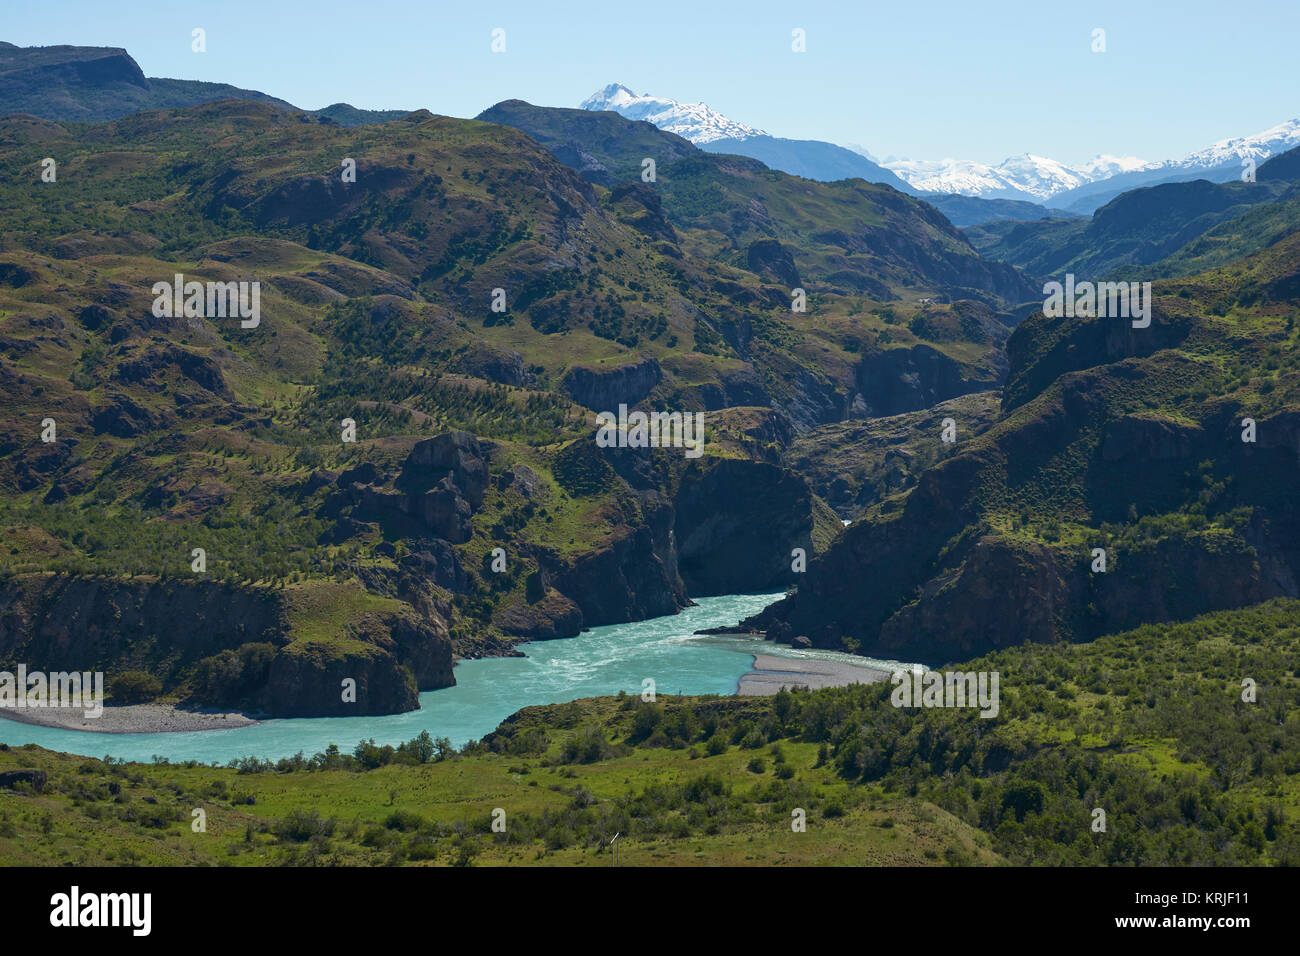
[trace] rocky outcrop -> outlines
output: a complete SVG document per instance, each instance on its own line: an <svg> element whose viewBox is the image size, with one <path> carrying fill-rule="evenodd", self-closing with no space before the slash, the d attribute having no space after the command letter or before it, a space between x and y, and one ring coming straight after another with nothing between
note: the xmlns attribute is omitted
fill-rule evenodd
<svg viewBox="0 0 1300 956"><path fill-rule="evenodd" d="M517 352L483 343L473 343L459 359L461 370L469 375L504 384L519 387L528 387L535 384L534 376L527 370L522 356Z"/></svg>
<svg viewBox="0 0 1300 956"><path fill-rule="evenodd" d="M641 182L618 183L612 188L609 201L621 221L631 226L651 238L674 244L679 240L677 234L665 215L658 191ZM557 154L558 158L567 165L575 165Z"/></svg>
<svg viewBox="0 0 1300 956"><path fill-rule="evenodd" d="M618 526L601 547L563 559L543 559L543 576L581 610L584 625L590 627L639 620L674 613L689 605L689 599L676 567L676 555L672 543L673 512L671 506L663 503L643 508L645 521L636 527Z"/></svg>
<svg viewBox="0 0 1300 956"><path fill-rule="evenodd" d="M30 575L11 578L0 587L0 665L11 669L19 663L44 671L144 670L158 677L168 692L190 688L195 703L245 708L277 717L394 713L417 708L416 691L454 685L450 640L441 617L409 608L349 618L340 610L340 635L330 639L297 640L285 592L200 581L156 581L58 575ZM357 680L357 703L345 704L341 698L341 680L349 677Z"/></svg>
<svg viewBox="0 0 1300 956"><path fill-rule="evenodd" d="M499 610L493 618L494 623L506 634L531 641L570 637L575 636L583 630L584 620L581 609L570 599L551 587L538 601L512 604Z"/></svg>
<svg viewBox="0 0 1300 956"><path fill-rule="evenodd" d="M1131 362L1065 375L1033 402L924 473L898 509L887 509L851 526L810 568L797 593L745 623L777 635L807 634L818 647L840 647L847 636L873 656L937 663L965 659L1011 643L1083 640L1149 623L1177 620L1300 593L1300 504L1292 491L1300 481L1300 414L1289 408L1259 418L1256 443L1241 442L1242 409L1225 399L1185 406L1179 419L1145 409L1136 397L1167 393L1175 382L1195 381L1199 369L1182 355L1165 355L1148 362ZM1022 534L1000 531L1028 493L1035 497ZM1068 547L1046 516L1072 513L1076 522ZM1093 547L1106 549L1106 570L1093 570Z"/></svg>
<svg viewBox="0 0 1300 956"><path fill-rule="evenodd" d="M770 402L789 418L796 430L802 432L829 422L842 420L846 416L850 406L849 397L832 382L817 375L805 367L796 365L788 369L786 384L779 394L774 394Z"/></svg>
<svg viewBox="0 0 1300 956"><path fill-rule="evenodd" d="M778 283L790 289L802 286L800 277L790 250L774 239L761 239L750 244L746 252L748 268L765 280Z"/></svg>
<svg viewBox="0 0 1300 956"><path fill-rule="evenodd" d="M924 470L955 453L958 446L943 443L940 439L945 417L955 421L962 442L984 433L996 420L1000 410L999 392L989 391L964 396L938 404L927 410L865 420L857 418L824 425L796 437L779 462L807 479L816 493L844 518L855 518L884 498L912 487Z"/></svg>
<svg viewBox="0 0 1300 956"><path fill-rule="evenodd" d="M450 478L458 491L474 509L481 507L488 482L488 470L485 447L474 436L464 432L450 432L417 443L412 449L395 484L404 491L418 491L428 488L444 476Z"/></svg>
<svg viewBox="0 0 1300 956"><path fill-rule="evenodd" d="M394 664L390 657L362 644L342 652L332 643L308 643L295 646L293 653L276 655L261 702L269 714L286 717L363 716L397 713L418 709L418 691L412 671ZM346 680L355 680L356 701L345 700L343 688Z"/></svg>
<svg viewBox="0 0 1300 956"><path fill-rule="evenodd" d="M562 387L578 403L593 410L616 412L620 404L632 406L646 397L662 379L663 375L658 361L651 357L635 364L626 365L604 372L580 366L571 367L562 379Z"/></svg>
<svg viewBox="0 0 1300 956"><path fill-rule="evenodd" d="M872 353L864 357L855 371L856 386L864 405L864 417L879 417L926 409L940 402L973 392L988 390L999 384L1001 377L997 369L973 368L964 365L929 345L919 344L909 348L896 348Z"/></svg>
<svg viewBox="0 0 1300 956"><path fill-rule="evenodd" d="M1151 325L1137 330L1128 319L1048 318L1039 311L1018 325L1007 342L1007 355L1010 365L1004 396L1005 407L1010 410L1027 403L1062 375L1129 358L1145 357L1180 344L1192 331L1194 324L1189 315L1169 310L1162 300L1152 304Z"/></svg>
<svg viewBox="0 0 1300 956"><path fill-rule="evenodd" d="M137 384L156 391L176 392L177 388L168 378L168 373L173 373L202 390L222 399L233 400L234 396L229 388L219 365L209 356L172 345L151 347L121 362L113 374L113 379L124 384Z"/></svg>
<svg viewBox="0 0 1300 956"><path fill-rule="evenodd" d="M12 578L0 588L0 660L53 670L85 670L92 667L149 669L167 683L188 666L219 651L251 642L283 642L289 626L281 598L274 592L203 581L159 581L59 575L32 575Z"/></svg>
<svg viewBox="0 0 1300 956"><path fill-rule="evenodd" d="M386 478L376 470L343 472L338 479L339 491L329 497L323 505L324 513L338 518L345 533L350 521L373 521L389 526L402 536L439 538L454 543L467 542L472 534L471 516L482 504L488 487L489 477L485 447L473 436L462 432L452 432L419 442L413 447L391 489L385 488Z"/></svg>
<svg viewBox="0 0 1300 956"><path fill-rule="evenodd" d="M166 413L145 406L123 393L111 390L106 393L107 403L93 410L92 425L96 434L106 433L121 438L133 438L155 430L169 423L170 417Z"/></svg>

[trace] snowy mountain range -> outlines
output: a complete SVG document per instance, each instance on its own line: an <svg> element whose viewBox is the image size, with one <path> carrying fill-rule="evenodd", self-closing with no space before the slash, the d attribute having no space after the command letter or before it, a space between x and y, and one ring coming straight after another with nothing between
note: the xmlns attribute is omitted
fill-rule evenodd
<svg viewBox="0 0 1300 956"><path fill-rule="evenodd" d="M1048 158L1027 153L1004 160L996 166L970 161L947 159L934 161L918 160L888 160L881 163L922 192L955 194L994 199L1015 199L1041 202L1066 191L1122 173L1150 168L1155 165L1134 157L1119 157L1100 155L1082 165L1073 166Z"/></svg>
<svg viewBox="0 0 1300 956"><path fill-rule="evenodd" d="M873 182L884 182L909 193L936 197L957 196L1036 203L1087 215L1125 190L1167 182L1203 178L1221 182L1239 177L1244 158L1258 163L1300 144L1300 120L1291 120L1253 135L1223 139L1179 159L1151 162L1132 156L1099 155L1081 164L1073 165L1029 153L1011 157L996 165L955 159L919 160L891 157L881 161L862 145L778 139L762 130L733 120L700 103L687 103L640 93L614 82L580 103L582 109L615 111L630 119L647 121L712 152L729 152L752 156L782 171L818 180L858 176Z"/></svg>
<svg viewBox="0 0 1300 956"><path fill-rule="evenodd" d="M1084 164L1073 166L1032 154L1011 157L996 166L961 160L920 161L890 158L880 163L921 191L992 198L1028 199L1058 203L1058 198L1072 193L1081 196L1113 195L1120 190L1171 179L1208 178L1215 180L1234 178L1241 172L1243 159L1253 159L1256 163L1300 145L1300 120L1292 120L1250 136L1223 139L1179 159L1149 162L1133 157L1098 156ZM1089 189L1084 188L1113 180L1108 187Z"/></svg>

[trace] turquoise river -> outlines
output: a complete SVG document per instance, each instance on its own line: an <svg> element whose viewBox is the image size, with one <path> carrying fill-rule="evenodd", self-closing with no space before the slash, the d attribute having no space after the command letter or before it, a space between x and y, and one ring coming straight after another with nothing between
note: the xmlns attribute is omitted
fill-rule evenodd
<svg viewBox="0 0 1300 956"><path fill-rule="evenodd" d="M396 745L426 730L432 735L448 737L457 746L490 733L505 718L523 707L619 693L641 694L644 679L654 679L657 694L734 694L740 677L750 670L755 652L777 656L830 658L867 666L882 666L880 662L833 652L796 650L749 636L694 636L695 630L732 625L783 596L779 594L708 596L679 614L638 622L594 628L576 637L521 645L525 657L461 661L455 668L456 686L420 694L420 710L388 716L264 720L252 726L192 732L113 734L49 728L0 719L0 742L15 745L33 743L56 751L148 762L156 755L175 761L222 762L247 756L276 759L302 752L309 757L333 743L348 752L363 738Z"/></svg>

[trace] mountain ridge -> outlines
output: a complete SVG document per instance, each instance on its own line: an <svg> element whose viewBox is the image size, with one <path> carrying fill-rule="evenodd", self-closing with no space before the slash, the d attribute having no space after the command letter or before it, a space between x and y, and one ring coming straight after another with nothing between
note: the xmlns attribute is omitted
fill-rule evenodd
<svg viewBox="0 0 1300 956"><path fill-rule="evenodd" d="M299 109L286 101L264 92L204 81L147 77L125 48L60 45L44 47L22 47L0 40L0 113L24 113L55 122L105 122L145 110L181 108L224 99L235 99L265 102L290 110ZM366 111L344 104L335 104L318 111L304 111L331 118L342 125L351 126L384 121L402 115L404 111Z"/></svg>

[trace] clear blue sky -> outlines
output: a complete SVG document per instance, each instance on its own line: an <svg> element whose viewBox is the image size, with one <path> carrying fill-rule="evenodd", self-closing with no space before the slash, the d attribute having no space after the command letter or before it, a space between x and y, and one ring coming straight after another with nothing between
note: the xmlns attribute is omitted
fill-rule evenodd
<svg viewBox="0 0 1300 956"><path fill-rule="evenodd" d="M737 120L785 137L861 143L877 154L929 159L948 157L994 162L1027 151L1075 163L1103 151L1159 159L1181 155L1225 136L1250 134L1300 115L1300 70L1296 66L1300 0L1039 0L959 0L812 2L635 0L506 2L415 0L0 0L0 38L22 46L68 44L125 47L148 75L227 82L264 91L309 109L341 101L368 108L417 108L468 117L505 98L520 98L545 106L573 106L609 81L684 101L701 101ZM505 27L507 53L490 53L490 30ZM207 53L191 53L190 30L207 29ZM807 31L807 53L791 53L791 29ZM1105 28L1107 53L1090 52L1092 29Z"/></svg>

